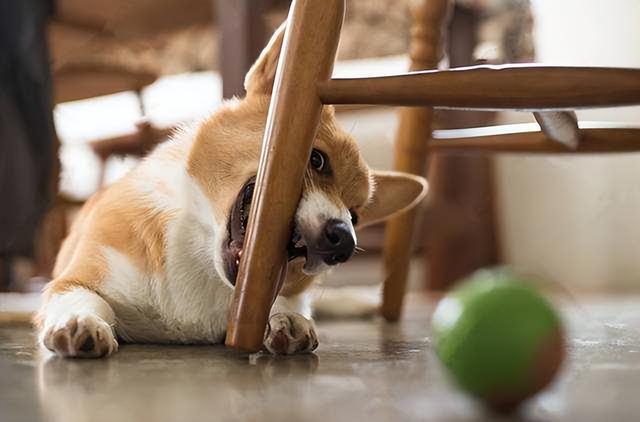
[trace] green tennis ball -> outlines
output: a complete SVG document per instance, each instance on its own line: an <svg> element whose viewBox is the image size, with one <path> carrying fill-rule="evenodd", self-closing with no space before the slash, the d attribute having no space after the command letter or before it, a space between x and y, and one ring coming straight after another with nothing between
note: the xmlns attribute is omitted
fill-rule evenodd
<svg viewBox="0 0 640 422"><path fill-rule="evenodd" d="M499 411L511 411L524 400L544 388L553 379L564 357L564 340L561 320L549 302L536 292L528 280L503 269L479 270L463 282L440 301L433 316L432 325L437 355L459 386L471 394L481 399L492 408Z"/></svg>

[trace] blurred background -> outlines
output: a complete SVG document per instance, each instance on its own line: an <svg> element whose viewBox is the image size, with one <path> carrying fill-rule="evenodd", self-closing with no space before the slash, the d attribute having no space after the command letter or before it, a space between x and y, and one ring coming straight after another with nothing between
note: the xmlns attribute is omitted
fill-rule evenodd
<svg viewBox="0 0 640 422"><path fill-rule="evenodd" d="M35 57L23 66L40 69L38 86L50 101L53 120L41 109L43 128L50 124L56 131L41 136L23 129L40 123L5 118L0 124L5 128L23 125L21 132L27 138L47 139L52 145L20 154L35 169L39 160L51 160L51 169L39 176L46 187L31 196L35 213L20 223L29 229L18 231L9 213L17 213L7 198L23 197L21 181L6 179L12 163L20 162L7 142L1 149L3 211L0 220L0 288L4 291L37 292L49 278L55 255L78 208L93 192L119 178L176 127L212 113L226 97L243 96L242 79L275 28L285 19L289 4L287 0L204 1L200 0L59 0L54 3L25 0L19 15L25 17L30 7L41 8L40 19L29 23L34 43L22 47ZM461 155L449 154L429 157L430 196L420 211L421 220L416 235L409 283L412 289L445 289L457 279L482 266L504 263L558 282L570 289L610 291L640 289L640 261L637 257L640 239L640 157L631 153L621 156ZM538 62L552 64L640 67L640 2L629 0L456 0L441 68L484 63ZM367 76L405 72L408 67L412 0L349 0L334 76ZM398 111L390 107L338 107L338 120L356 137L369 164L378 169L391 169ZM384 226L375 226L359 235L364 251L325 281L330 285L379 285L382 280L381 250ZM459 112L440 110L436 115L437 129L460 128L535 121L530 113ZM640 108L579 111L580 120L640 122ZM11 97L5 77L1 100ZM16 20L11 23L17 32L21 24Z"/></svg>

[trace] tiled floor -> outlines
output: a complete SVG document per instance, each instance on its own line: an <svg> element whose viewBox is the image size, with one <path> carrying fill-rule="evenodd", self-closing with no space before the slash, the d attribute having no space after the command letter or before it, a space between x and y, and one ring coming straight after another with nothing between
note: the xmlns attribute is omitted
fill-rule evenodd
<svg viewBox="0 0 640 422"><path fill-rule="evenodd" d="M316 354L286 358L263 355L241 355L218 346L180 347L125 345L109 360L67 360L43 357L35 348L33 334L26 326L0 324L0 420L8 422L27 421L94 422L228 420L253 421L305 421L496 420L495 416L487 413L448 383L433 353L428 324L432 304L414 297L405 320L400 325L390 325L378 320L362 321L325 321L319 323L320 346ZM557 381L550 389L527 404L516 418L539 421L632 421L640 418L640 297L586 299L562 306L569 328L568 362Z"/></svg>

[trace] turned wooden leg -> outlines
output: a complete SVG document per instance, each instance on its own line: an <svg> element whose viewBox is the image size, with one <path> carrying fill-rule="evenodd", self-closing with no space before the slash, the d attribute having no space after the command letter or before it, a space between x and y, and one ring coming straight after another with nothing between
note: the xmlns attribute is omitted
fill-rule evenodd
<svg viewBox="0 0 640 422"><path fill-rule="evenodd" d="M243 254L236 283L234 297L230 310L226 341L227 346L251 352L261 350L264 332L272 302L276 295L282 269L286 262L286 246L291 234L291 224L300 196L303 179L321 113L322 105L317 90L317 83L328 79L331 75L344 12L344 0L303 1L295 0L291 6L284 40L275 79L272 98L267 120L262 152Z"/></svg>
<svg viewBox="0 0 640 422"><path fill-rule="evenodd" d="M385 278L383 290L382 314L387 321L395 321L399 319L405 294L416 211L416 208L392 219L387 223L384 246L384 258ZM411 30L412 37L410 51L412 71L436 68L441 56L442 32L447 19L450 6L450 0L423 0L414 6L412 11L413 23ZM433 109L428 107L402 108L399 115L399 126L395 146L395 158L394 169L419 175L424 175L427 156L427 143L431 135L431 125Z"/></svg>

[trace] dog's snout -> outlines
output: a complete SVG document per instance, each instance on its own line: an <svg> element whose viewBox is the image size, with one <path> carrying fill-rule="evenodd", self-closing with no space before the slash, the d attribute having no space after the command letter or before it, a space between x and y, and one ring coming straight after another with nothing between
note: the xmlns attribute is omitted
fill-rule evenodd
<svg viewBox="0 0 640 422"><path fill-rule="evenodd" d="M324 262L329 265L334 265L345 262L350 258L354 251L355 247L355 239L349 226L344 221L336 219L331 219L325 225L320 240L320 249L324 251L323 258Z"/></svg>

